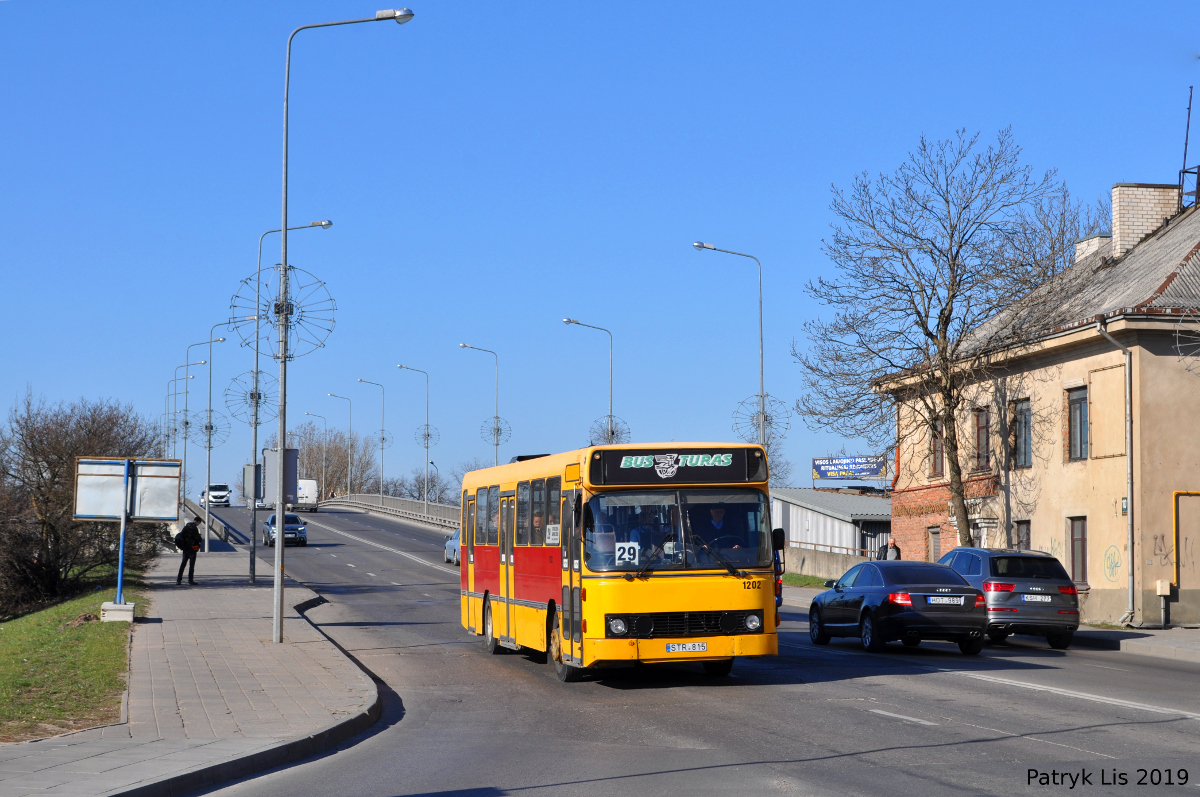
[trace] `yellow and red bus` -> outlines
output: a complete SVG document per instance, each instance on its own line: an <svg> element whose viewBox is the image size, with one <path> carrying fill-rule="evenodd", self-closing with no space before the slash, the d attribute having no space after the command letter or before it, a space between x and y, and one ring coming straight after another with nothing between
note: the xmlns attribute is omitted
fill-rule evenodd
<svg viewBox="0 0 1200 797"><path fill-rule="evenodd" d="M762 447L725 444L670 444L594 446L560 454L515 458L511 463L467 473L462 482L461 563L461 617L464 627L482 637L485 651L526 648L545 652L561 681L577 680L587 668L630 666L637 662L700 662L711 675L728 675L735 657L777 655L777 604L782 574L775 552L783 549L783 530L770 530L767 457Z"/></svg>

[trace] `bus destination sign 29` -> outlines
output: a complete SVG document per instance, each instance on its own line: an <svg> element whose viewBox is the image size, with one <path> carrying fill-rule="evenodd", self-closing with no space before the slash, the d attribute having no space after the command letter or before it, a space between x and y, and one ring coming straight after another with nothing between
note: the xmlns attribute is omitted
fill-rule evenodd
<svg viewBox="0 0 1200 797"><path fill-rule="evenodd" d="M722 483L766 480L766 469L760 449L739 449L709 450L683 449L669 450L602 450L594 452L590 468L590 479L593 484L612 484L645 485L679 483Z"/></svg>
<svg viewBox="0 0 1200 797"><path fill-rule="evenodd" d="M871 455L869 456L857 456L814 458L812 462L812 478L828 480L877 480L886 478L887 471L885 455Z"/></svg>

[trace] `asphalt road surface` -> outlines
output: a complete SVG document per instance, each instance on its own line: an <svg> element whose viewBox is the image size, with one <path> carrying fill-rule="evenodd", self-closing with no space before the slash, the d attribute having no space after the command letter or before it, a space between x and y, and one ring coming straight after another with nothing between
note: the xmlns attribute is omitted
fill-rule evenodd
<svg viewBox="0 0 1200 797"><path fill-rule="evenodd" d="M383 718L373 728L330 753L207 792L231 797L361 795L629 795L788 794L889 795L1200 792L1200 666L1122 653L1081 649L1051 651L1042 640L1016 637L966 658L950 643L927 642L912 650L893 643L882 655L865 654L856 640L836 640L822 648L809 644L805 612L785 606L779 658L738 661L730 678L708 678L698 665L661 665L609 671L578 683L562 684L536 655L508 651L491 657L459 624L459 571L442 560L443 531L350 511L325 511L309 516L308 547L286 549L286 572L330 600L307 615L378 678L385 703ZM213 512L245 531L249 513L234 507ZM270 577L272 549L260 549L259 578ZM1042 773L1054 784L1065 773L1088 780L1039 786ZM1187 770L1187 786L1167 787L1166 769L1176 783ZM1104 785L1125 773L1127 785Z"/></svg>

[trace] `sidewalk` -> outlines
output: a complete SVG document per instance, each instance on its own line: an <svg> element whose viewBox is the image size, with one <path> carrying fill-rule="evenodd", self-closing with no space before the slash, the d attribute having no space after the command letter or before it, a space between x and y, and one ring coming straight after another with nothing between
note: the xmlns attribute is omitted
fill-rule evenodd
<svg viewBox="0 0 1200 797"><path fill-rule="evenodd" d="M146 575L152 587L149 614L134 625L126 722L49 739L0 746L0 797L99 795L176 795L296 760L332 746L370 726L379 715L380 701L373 681L295 610L295 606L318 596L291 581L286 592L285 644L271 644L271 589L269 573L253 587L246 582L247 554L238 552L200 554L197 565L197 587L175 586L178 557L165 553Z"/></svg>
<svg viewBox="0 0 1200 797"><path fill-rule="evenodd" d="M1123 651L1129 653L1200 663L1200 629L1137 629L1131 628L1107 629L1084 625L1073 635L1073 646ZM825 590L783 586L783 600L785 605L807 611L814 597Z"/></svg>

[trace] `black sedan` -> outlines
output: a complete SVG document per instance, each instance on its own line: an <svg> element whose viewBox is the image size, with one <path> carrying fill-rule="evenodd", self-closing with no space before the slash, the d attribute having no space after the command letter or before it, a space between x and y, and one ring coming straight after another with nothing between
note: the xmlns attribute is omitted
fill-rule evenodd
<svg viewBox="0 0 1200 797"><path fill-rule="evenodd" d="M867 651L880 652L888 641L900 640L907 646L917 646L923 638L956 641L963 654L974 655L981 651L988 619L985 597L953 569L939 564L890 560L856 565L838 580L824 583L830 589L816 597L809 611L810 640L817 645L827 644L832 636L859 636Z"/></svg>

